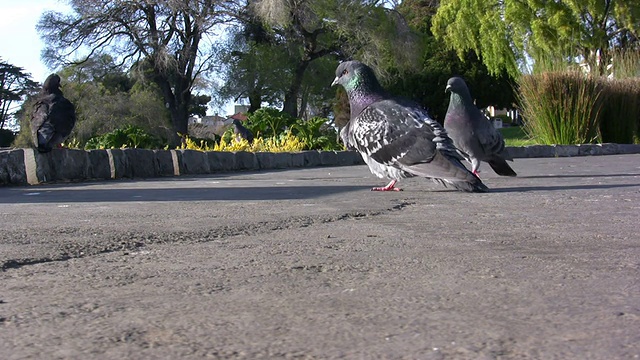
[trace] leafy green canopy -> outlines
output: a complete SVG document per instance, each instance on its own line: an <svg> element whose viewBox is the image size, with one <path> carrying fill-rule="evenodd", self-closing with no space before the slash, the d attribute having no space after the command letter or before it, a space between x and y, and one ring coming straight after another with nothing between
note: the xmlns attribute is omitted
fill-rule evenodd
<svg viewBox="0 0 640 360"><path fill-rule="evenodd" d="M535 60L550 58L573 60L576 56L601 73L606 65L601 59L613 48L635 49L639 48L638 36L640 32L640 2L634 1L594 0L559 0L555 1L537 0L443 0L433 20L432 30L437 37L442 39L462 57L467 50L472 50L479 54L491 72L495 75L505 68L512 76L516 76L525 65L528 56Z"/></svg>

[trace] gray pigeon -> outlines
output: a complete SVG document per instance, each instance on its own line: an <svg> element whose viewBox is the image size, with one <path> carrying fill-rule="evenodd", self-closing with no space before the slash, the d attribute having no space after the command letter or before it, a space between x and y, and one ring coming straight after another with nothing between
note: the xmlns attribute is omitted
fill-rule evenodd
<svg viewBox="0 0 640 360"><path fill-rule="evenodd" d="M449 106L445 117L444 126L457 148L462 152L464 157L471 163L473 173L478 175L481 161L486 161L498 175L507 176L517 176L516 172L509 166L506 160L514 161L506 149L502 135L478 109L473 102L468 87L461 77L453 77L448 80L445 92L451 92Z"/></svg>
<svg viewBox="0 0 640 360"><path fill-rule="evenodd" d="M341 136L346 146L358 150L369 167L372 173L381 178L390 178L391 182L386 186L373 188L372 191L398 191L394 184L401 178L416 176L426 177L446 187L451 186L458 190L472 192L483 192L489 190L478 177L467 170L461 162L462 158L457 152L445 130L416 103L388 95L378 82L372 69L356 60L339 64L332 86L338 84L344 87L349 97L351 115L348 123L341 131Z"/></svg>
<svg viewBox="0 0 640 360"><path fill-rule="evenodd" d="M234 119L233 122L234 129L234 133L235 133L237 138L239 137L244 139L248 141L248 143L252 143L254 139L254 136L251 131L244 127L238 119Z"/></svg>
<svg viewBox="0 0 640 360"><path fill-rule="evenodd" d="M51 74L45 81L39 94L37 95L32 114L31 123L32 138L35 145L39 152L49 152L55 147L60 145L70 134L75 124L76 120L75 107L68 99L64 98L62 91L60 89L60 77L56 74Z"/></svg>

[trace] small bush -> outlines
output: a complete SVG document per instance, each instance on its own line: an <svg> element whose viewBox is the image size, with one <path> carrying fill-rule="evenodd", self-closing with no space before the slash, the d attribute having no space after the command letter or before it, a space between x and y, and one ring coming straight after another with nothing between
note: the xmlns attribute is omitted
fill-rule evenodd
<svg viewBox="0 0 640 360"><path fill-rule="evenodd" d="M600 129L603 142L626 143L640 142L640 134L638 133L640 125L640 79L636 78L630 78L628 79L611 79L603 80L603 86L606 99L602 111L600 121Z"/></svg>
<svg viewBox="0 0 640 360"><path fill-rule="evenodd" d="M248 116L248 121L244 123L244 126L248 128L256 137L262 136L263 137L274 137L280 135L288 128L296 123L296 119L288 114L272 108L261 108Z"/></svg>
<svg viewBox="0 0 640 360"><path fill-rule="evenodd" d="M578 72L553 72L521 76L519 87L520 91L519 96L526 130L529 134L542 144L576 144L597 142L601 140L599 129L599 121L604 97L601 83L595 78L586 76Z"/></svg>
<svg viewBox="0 0 640 360"><path fill-rule="evenodd" d="M176 149L187 149L203 151L220 151L235 152L239 151L256 152L295 152L302 151L306 143L288 131L277 136L268 138L256 137L251 144L246 139L232 137L228 140L224 135L219 143L212 145L202 141L198 142L191 139L188 136L184 138L184 143Z"/></svg>
<svg viewBox="0 0 640 360"><path fill-rule="evenodd" d="M120 128L108 133L89 139L85 145L85 149L103 149L126 148L139 148L154 149L161 148L164 142L147 133L140 127L132 125L128 125L123 128Z"/></svg>
<svg viewBox="0 0 640 360"><path fill-rule="evenodd" d="M315 117L306 121L300 119L292 126L292 130L295 135L303 141L307 150L324 150L328 151L335 150L340 150L344 148L338 141L337 131L332 127L330 125L328 119L320 117Z"/></svg>

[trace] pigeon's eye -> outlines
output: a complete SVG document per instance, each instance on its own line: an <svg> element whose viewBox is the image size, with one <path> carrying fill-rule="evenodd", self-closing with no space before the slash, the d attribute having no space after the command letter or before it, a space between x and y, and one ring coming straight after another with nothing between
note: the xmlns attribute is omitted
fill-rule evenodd
<svg viewBox="0 0 640 360"><path fill-rule="evenodd" d="M346 75L348 72L348 70L346 69L344 69L341 75L342 76Z"/></svg>

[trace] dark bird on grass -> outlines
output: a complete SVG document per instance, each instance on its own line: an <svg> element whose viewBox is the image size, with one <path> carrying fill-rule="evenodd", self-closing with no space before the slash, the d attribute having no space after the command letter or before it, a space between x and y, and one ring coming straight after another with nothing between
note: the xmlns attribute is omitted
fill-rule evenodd
<svg viewBox="0 0 640 360"><path fill-rule="evenodd" d="M474 174L478 175L481 160L487 162L498 175L507 176L517 176L516 172L509 166L506 160L514 161L507 150L501 133L495 129L491 122L483 115L473 102L468 87L461 77L453 77L448 80L445 91L451 93L448 110L445 117L444 126L455 145L466 159L471 163L471 169Z"/></svg>
<svg viewBox="0 0 640 360"><path fill-rule="evenodd" d="M251 131L243 126L241 122L237 119L234 119L233 122L234 130L234 134L236 134L236 140L239 137L246 140L251 144L254 140L254 136Z"/></svg>
<svg viewBox="0 0 640 360"><path fill-rule="evenodd" d="M76 120L75 108L73 104L63 96L60 86L60 77L56 74L51 74L45 81L39 94L37 95L32 114L31 121L31 129L33 141L38 151L43 153L50 152L54 147L58 147L70 134L75 124Z"/></svg>
<svg viewBox="0 0 640 360"><path fill-rule="evenodd" d="M350 105L350 120L341 131L341 137L348 148L353 148L359 151L373 174L381 178L387 177L392 181L385 187L373 188L374 191L383 191L400 190L394 186L400 178L416 176L428 178L439 184L467 192L483 192L488 190L478 177L468 171L461 162L462 158L458 153L443 127L434 120L416 103L388 95L379 83L372 69L357 61L341 62L336 71L336 76L332 85L342 85L348 94Z"/></svg>

